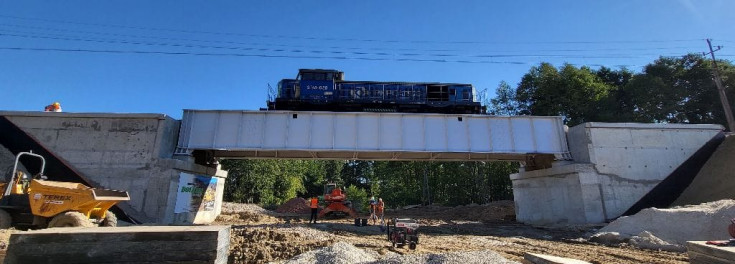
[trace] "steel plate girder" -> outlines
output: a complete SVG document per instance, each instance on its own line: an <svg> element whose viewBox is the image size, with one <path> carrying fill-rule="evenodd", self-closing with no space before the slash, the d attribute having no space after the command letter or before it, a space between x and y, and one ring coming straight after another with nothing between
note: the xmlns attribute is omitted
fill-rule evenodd
<svg viewBox="0 0 735 264"><path fill-rule="evenodd" d="M364 153L383 154L380 159L401 159L411 153L450 153L454 160L463 160L458 153L475 154L512 154L523 155L531 153L542 154L567 155L568 151L564 126L560 117L520 116L504 116L453 114L378 113L366 112L355 113L327 112L265 111L184 110L178 145L177 153L185 153L195 150L215 150L221 152L241 153L243 158L251 157L258 158L252 154L273 152L282 153L307 153L306 157L317 158L326 157L350 159ZM430 155L414 155L419 160L440 158ZM476 160L477 156L465 155L468 160ZM336 153L345 153L343 158ZM272 158L267 155L259 158ZM489 157L498 155L484 155Z"/></svg>

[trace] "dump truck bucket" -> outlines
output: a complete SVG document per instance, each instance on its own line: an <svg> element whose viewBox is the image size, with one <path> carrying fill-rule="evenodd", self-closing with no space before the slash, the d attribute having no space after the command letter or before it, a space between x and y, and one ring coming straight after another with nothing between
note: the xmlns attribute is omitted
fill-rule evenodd
<svg viewBox="0 0 735 264"><path fill-rule="evenodd" d="M123 191L91 188L79 183L74 183L38 180L33 179L30 184L30 187L28 191L32 214L40 216L49 217L68 211L77 211L82 213L91 218L104 218L106 211L119 202L130 200L128 193Z"/></svg>

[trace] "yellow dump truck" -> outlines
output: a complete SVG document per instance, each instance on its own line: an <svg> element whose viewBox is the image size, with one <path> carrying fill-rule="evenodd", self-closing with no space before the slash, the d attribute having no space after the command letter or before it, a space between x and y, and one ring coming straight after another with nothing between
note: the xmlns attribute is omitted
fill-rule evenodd
<svg viewBox="0 0 735 264"><path fill-rule="evenodd" d="M124 191L91 188L82 184L47 180L43 174L45 167L45 160L42 156L28 152L21 152L16 156L15 163L12 173L4 183L0 183L0 189L5 190L0 200L0 228L7 228L13 226L31 228L93 226L116 226L117 220L115 216L109 209L120 201L126 201L130 199L128 193ZM18 169L20 158L25 156L39 158L41 162L40 172L32 177Z"/></svg>

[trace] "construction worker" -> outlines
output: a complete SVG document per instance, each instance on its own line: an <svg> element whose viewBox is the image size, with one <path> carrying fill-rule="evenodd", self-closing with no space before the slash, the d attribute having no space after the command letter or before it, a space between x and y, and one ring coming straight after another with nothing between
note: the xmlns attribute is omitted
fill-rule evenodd
<svg viewBox="0 0 735 264"><path fill-rule="evenodd" d="M318 199L315 195L314 197L312 197L310 202L311 214L310 222L308 223L316 223L317 218L318 204Z"/></svg>
<svg viewBox="0 0 735 264"><path fill-rule="evenodd" d="M46 106L44 109L45 112L62 112L62 110L59 102L55 102L50 105Z"/></svg>
<svg viewBox="0 0 735 264"><path fill-rule="evenodd" d="M379 197L378 202L376 208L376 215L377 217L380 221L380 225L383 226L384 224L384 203L381 197L380 199Z"/></svg>
<svg viewBox="0 0 735 264"><path fill-rule="evenodd" d="M377 218L376 213L377 201L374 196L371 196L370 201L369 199L370 211L370 219L372 220L373 224L374 226Z"/></svg>

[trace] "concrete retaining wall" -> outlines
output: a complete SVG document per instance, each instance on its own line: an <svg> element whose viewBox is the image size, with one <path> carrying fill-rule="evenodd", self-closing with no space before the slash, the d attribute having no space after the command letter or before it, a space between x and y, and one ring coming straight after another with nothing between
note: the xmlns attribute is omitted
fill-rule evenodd
<svg viewBox="0 0 735 264"><path fill-rule="evenodd" d="M177 139L180 122L161 114L64 113L23 112L0 112L16 125L25 131L50 150L73 166L96 187L124 190L129 192L131 200L120 205L134 219L144 222L165 224L178 223L207 223L212 221L219 213L226 172L217 170L172 158ZM202 202L195 199L191 201L183 200L180 191L180 178L182 173L216 178L212 183L216 185L214 189L215 207L207 206L206 210L175 210L177 202Z"/></svg>
<svg viewBox="0 0 735 264"><path fill-rule="evenodd" d="M511 175L516 203L517 219L522 222L536 224L568 224L600 223L618 217L622 214L708 141L724 128L717 125L606 123L586 123L570 128L567 135L571 154L576 164L563 166L556 164L554 168L520 173Z"/></svg>
<svg viewBox="0 0 735 264"><path fill-rule="evenodd" d="M696 204L715 201L723 199L731 199L735 198L735 135L729 135L713 154L688 187L678 198L673 205L678 206Z"/></svg>

